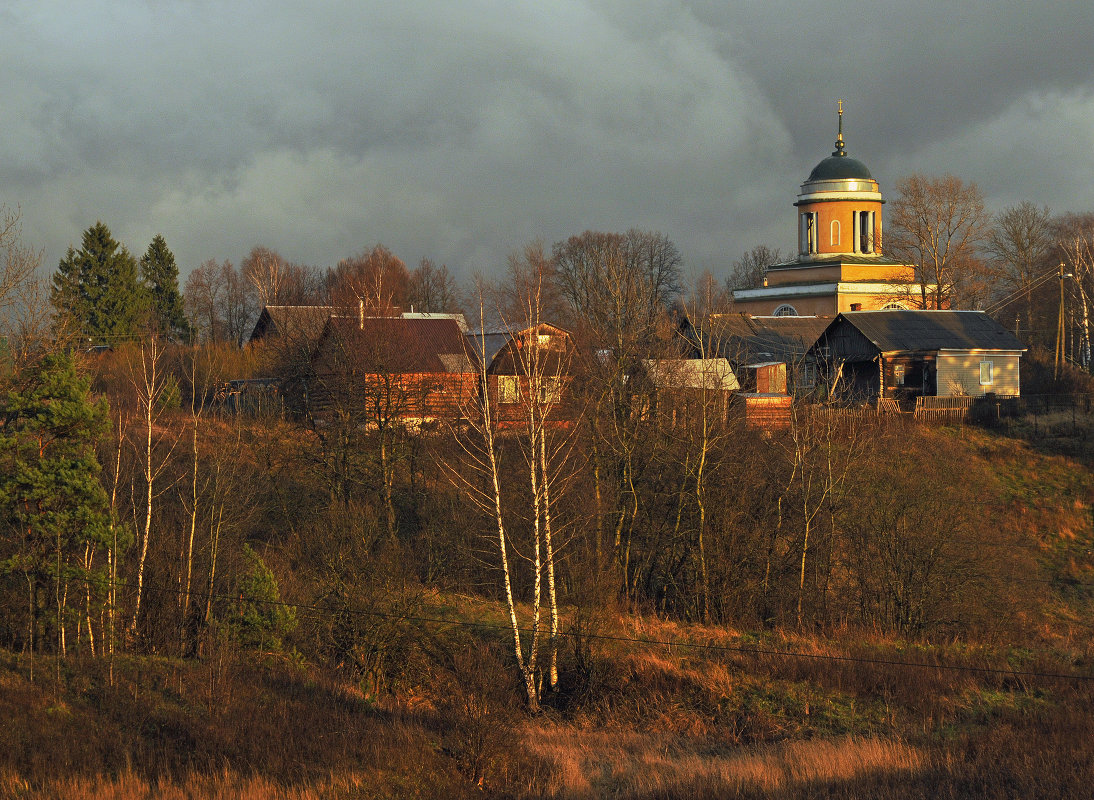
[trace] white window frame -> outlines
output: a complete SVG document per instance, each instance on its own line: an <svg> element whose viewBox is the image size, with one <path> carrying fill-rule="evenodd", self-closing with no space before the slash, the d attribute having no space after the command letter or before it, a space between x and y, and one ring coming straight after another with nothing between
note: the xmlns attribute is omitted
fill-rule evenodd
<svg viewBox="0 0 1094 800"><path fill-rule="evenodd" d="M841 239L841 230L839 220L832 220L830 227L830 246L839 246Z"/></svg>
<svg viewBox="0 0 1094 800"><path fill-rule="evenodd" d="M993 361L987 360L982 360L980 363L980 385L982 386L993 385L994 373L994 368ZM985 373L987 378L985 381Z"/></svg>
<svg viewBox="0 0 1094 800"><path fill-rule="evenodd" d="M799 314L795 307L789 304L781 304L776 308L772 314L772 316L780 317L793 316L799 316Z"/></svg>

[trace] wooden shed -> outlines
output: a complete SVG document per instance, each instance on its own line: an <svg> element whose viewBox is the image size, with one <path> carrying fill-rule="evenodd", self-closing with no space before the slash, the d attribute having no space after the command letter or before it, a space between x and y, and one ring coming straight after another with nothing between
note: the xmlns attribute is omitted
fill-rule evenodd
<svg viewBox="0 0 1094 800"><path fill-rule="evenodd" d="M996 395L1019 396L1019 359L1026 348L1018 339L985 313L976 311L925 310L888 310L840 313L831 323L812 348L814 356L825 364L829 386L833 394L859 401L872 401L878 398L892 399L904 406L913 405L916 397L927 396L943 397Z"/></svg>

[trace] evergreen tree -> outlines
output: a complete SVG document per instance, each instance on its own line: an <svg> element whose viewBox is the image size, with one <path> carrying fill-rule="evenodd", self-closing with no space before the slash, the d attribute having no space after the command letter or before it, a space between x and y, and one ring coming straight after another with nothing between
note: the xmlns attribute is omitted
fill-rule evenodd
<svg viewBox="0 0 1094 800"><path fill-rule="evenodd" d="M0 573L23 576L28 605L28 645L35 648L43 610L53 608L47 618L56 636L58 650L62 649L69 598L88 598L82 610L90 615L91 598L97 593L89 586L102 577L106 556L95 557L111 544L107 495L99 479L100 466L96 454L96 443L109 426L105 401L91 402L88 379L78 375L72 356L64 353L48 354L34 370L22 392L10 392L0 400L0 519L6 532L0 540Z"/></svg>
<svg viewBox="0 0 1094 800"><path fill-rule="evenodd" d="M151 325L157 332L176 338L186 339L189 335L189 327L184 311L183 301L178 284L178 270L173 253L169 250L163 237L157 234L140 260L140 277L141 287L146 296Z"/></svg>
<svg viewBox="0 0 1094 800"><path fill-rule="evenodd" d="M100 221L84 232L82 246L79 252L70 247L53 277L51 300L57 313L58 324L70 332L95 342L111 344L120 338L136 334L142 315L142 304L137 279L137 263L131 254L113 238L108 228Z"/></svg>

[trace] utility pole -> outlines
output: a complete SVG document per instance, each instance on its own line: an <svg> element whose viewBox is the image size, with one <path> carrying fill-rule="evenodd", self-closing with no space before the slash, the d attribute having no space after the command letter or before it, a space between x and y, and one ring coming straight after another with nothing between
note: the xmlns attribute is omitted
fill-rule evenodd
<svg viewBox="0 0 1094 800"><path fill-rule="evenodd" d="M1065 334L1064 289L1064 279L1071 277L1071 273L1065 273L1065 264L1061 262L1058 269L1058 273L1060 289L1060 293L1054 365L1054 380L1058 380L1061 362L1064 360Z"/></svg>

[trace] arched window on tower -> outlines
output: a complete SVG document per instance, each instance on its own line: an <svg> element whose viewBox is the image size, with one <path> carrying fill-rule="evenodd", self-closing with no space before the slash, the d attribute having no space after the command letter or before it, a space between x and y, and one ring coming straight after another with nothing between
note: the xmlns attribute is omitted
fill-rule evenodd
<svg viewBox="0 0 1094 800"><path fill-rule="evenodd" d="M801 214L800 251L801 254L813 254L818 252L818 216L817 212L805 212Z"/></svg>
<svg viewBox="0 0 1094 800"><path fill-rule="evenodd" d="M870 211L860 211L858 214L859 252L864 253L874 253L874 212Z"/></svg>
<svg viewBox="0 0 1094 800"><path fill-rule="evenodd" d="M832 220L830 228L830 246L839 246L841 236L839 220Z"/></svg>

